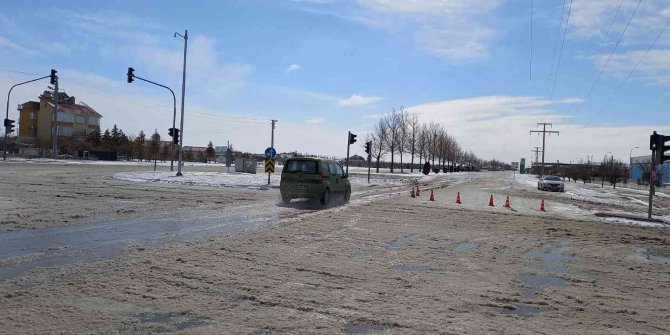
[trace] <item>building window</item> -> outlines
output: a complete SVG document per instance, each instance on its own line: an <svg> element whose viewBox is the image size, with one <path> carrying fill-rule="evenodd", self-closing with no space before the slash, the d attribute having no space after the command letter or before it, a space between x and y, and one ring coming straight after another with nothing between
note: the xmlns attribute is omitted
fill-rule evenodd
<svg viewBox="0 0 670 335"><path fill-rule="evenodd" d="M35 120L37 117L37 112L33 111L34 112L30 112L30 118L31 120Z"/></svg>
<svg viewBox="0 0 670 335"><path fill-rule="evenodd" d="M66 122L73 122L74 120L74 114L70 112L61 112L59 111L57 115L57 121Z"/></svg>
<svg viewBox="0 0 670 335"><path fill-rule="evenodd" d="M88 125L92 125L99 126L99 118L94 116L90 116L88 119Z"/></svg>
<svg viewBox="0 0 670 335"><path fill-rule="evenodd" d="M63 126L57 126L57 132L58 136L72 136L72 129L71 127Z"/></svg>
<svg viewBox="0 0 670 335"><path fill-rule="evenodd" d="M75 123L81 124L85 124L86 122L86 117L81 115L75 115L74 120Z"/></svg>
<svg viewBox="0 0 670 335"><path fill-rule="evenodd" d="M29 128L29 136L32 137L36 137L37 133L37 129L36 127L31 125Z"/></svg>

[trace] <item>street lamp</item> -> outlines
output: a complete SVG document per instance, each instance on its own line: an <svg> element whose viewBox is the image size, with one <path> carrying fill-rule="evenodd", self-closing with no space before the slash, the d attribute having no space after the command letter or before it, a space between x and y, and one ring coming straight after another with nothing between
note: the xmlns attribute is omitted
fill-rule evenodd
<svg viewBox="0 0 670 335"><path fill-rule="evenodd" d="M640 147L638 146L631 148L629 155L629 163L632 168L632 152L635 148L636 149Z"/></svg>
<svg viewBox="0 0 670 335"><path fill-rule="evenodd" d="M181 118L180 123L181 137L179 143L179 160L178 171L176 176L183 176L181 171L182 167L183 153L183 145L184 111L185 86L186 72L186 62L187 50L188 32L186 29L183 35L177 32L175 32L173 37L181 36L184 40L184 46L183 69L182 87L181 108Z"/></svg>

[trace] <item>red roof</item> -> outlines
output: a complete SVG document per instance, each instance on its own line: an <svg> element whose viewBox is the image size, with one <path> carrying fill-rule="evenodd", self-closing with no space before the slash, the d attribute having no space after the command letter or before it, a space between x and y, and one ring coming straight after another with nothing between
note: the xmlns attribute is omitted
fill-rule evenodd
<svg viewBox="0 0 670 335"><path fill-rule="evenodd" d="M90 107L84 104L76 104L74 97L70 97L64 92L58 92L59 100L58 109L61 111L67 111L79 115L94 116L101 117L103 116ZM39 97L46 101L54 108L54 100L52 95L50 91L46 91Z"/></svg>

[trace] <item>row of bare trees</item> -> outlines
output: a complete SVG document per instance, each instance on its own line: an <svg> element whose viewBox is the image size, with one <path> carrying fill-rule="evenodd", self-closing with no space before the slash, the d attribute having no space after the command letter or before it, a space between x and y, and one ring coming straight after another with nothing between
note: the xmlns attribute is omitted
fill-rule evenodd
<svg viewBox="0 0 670 335"><path fill-rule="evenodd" d="M409 157L409 168L412 173L416 167L415 162L420 166L428 161L434 170L438 168L454 171L457 166L471 169L480 168L484 162L476 157L474 153L464 150L442 124L434 123L421 123L416 115L411 114L401 107L380 117L375 124L373 130L367 136L366 141L372 142L371 156L375 163L376 171L379 172L380 164L384 159L390 159L390 172L394 172L395 166L399 163L401 173L404 172L406 163L405 159Z"/></svg>

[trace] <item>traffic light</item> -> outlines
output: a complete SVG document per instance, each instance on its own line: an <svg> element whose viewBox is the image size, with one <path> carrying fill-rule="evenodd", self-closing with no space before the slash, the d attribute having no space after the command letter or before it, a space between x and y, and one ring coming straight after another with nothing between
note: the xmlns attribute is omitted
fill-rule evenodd
<svg viewBox="0 0 670 335"><path fill-rule="evenodd" d="M134 68L130 67L128 68L127 77L127 83L131 83L135 80L133 78L134 76Z"/></svg>
<svg viewBox="0 0 670 335"><path fill-rule="evenodd" d="M666 156L666 151L670 151L670 146L670 145L666 145L666 142L670 141L670 136L666 136L659 134L657 134L655 130L650 137L650 150L654 150L656 155L655 160L657 164L662 164L666 161L670 161L670 152Z"/></svg>
<svg viewBox="0 0 670 335"><path fill-rule="evenodd" d="M658 135L659 141L657 152L657 160L659 164L663 164L666 161L670 161L670 152L666 151L670 151L670 145L666 145L666 142L670 141L670 136L668 136Z"/></svg>
<svg viewBox="0 0 670 335"><path fill-rule="evenodd" d="M371 153L371 149L372 143L373 142L369 141L367 143L366 141L365 147L365 151L369 156Z"/></svg>
<svg viewBox="0 0 670 335"><path fill-rule="evenodd" d="M5 119L4 118L5 133L8 134L12 133L14 130L14 126L15 120Z"/></svg>
<svg viewBox="0 0 670 335"><path fill-rule="evenodd" d="M176 128L169 128L169 129L168 133L170 137L174 137L174 129Z"/></svg>
<svg viewBox="0 0 670 335"><path fill-rule="evenodd" d="M661 135L657 134L655 130L651 136L650 134L650 150L657 150L659 145L659 137L663 135Z"/></svg>
<svg viewBox="0 0 670 335"><path fill-rule="evenodd" d="M354 144L356 141L356 139L357 135L350 132L349 133L349 139L348 143L350 144Z"/></svg>
<svg viewBox="0 0 670 335"><path fill-rule="evenodd" d="M171 128L173 129L173 133L171 135L173 139L173 144L178 145L179 143L180 130L177 128Z"/></svg>
<svg viewBox="0 0 670 335"><path fill-rule="evenodd" d="M50 78L50 83L53 85L55 85L58 79L57 74L56 76L57 72L55 69L51 69Z"/></svg>

